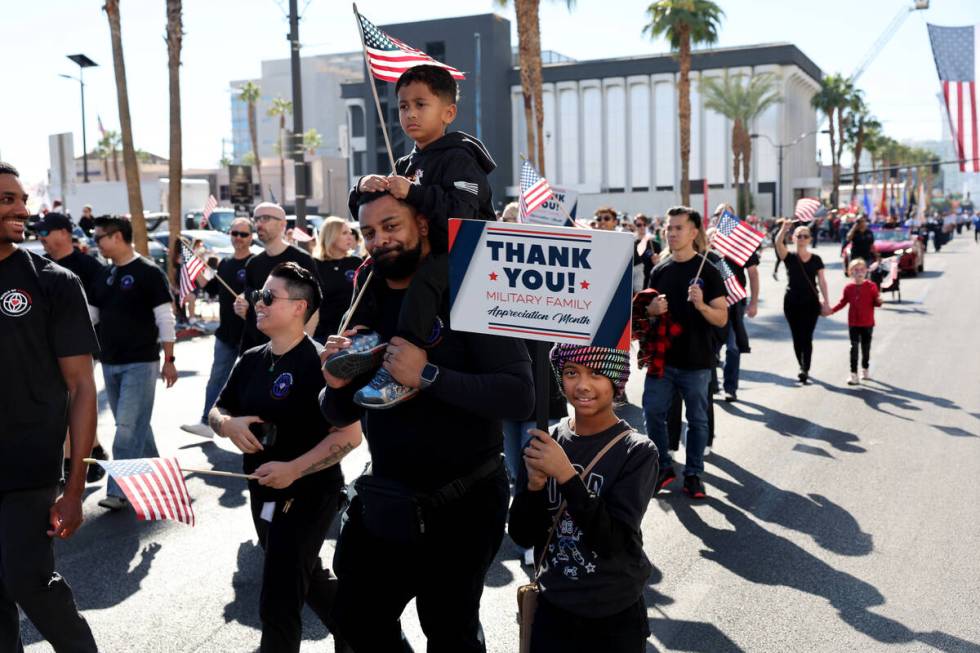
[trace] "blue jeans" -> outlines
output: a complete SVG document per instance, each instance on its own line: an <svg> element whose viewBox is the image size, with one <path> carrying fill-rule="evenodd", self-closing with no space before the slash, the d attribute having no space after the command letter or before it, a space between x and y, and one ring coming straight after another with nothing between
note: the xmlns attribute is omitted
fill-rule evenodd
<svg viewBox="0 0 980 653"><path fill-rule="evenodd" d="M208 415L229 377L238 355L238 347L226 343L216 337L214 343L213 362L206 388L206 395L204 409L201 420L202 423L208 423Z"/></svg>
<svg viewBox="0 0 980 653"><path fill-rule="evenodd" d="M647 433L658 448L660 470L673 466L668 441L667 421L668 413L674 397L675 390L680 392L684 402L688 426L686 448L686 463L683 472L685 476L702 474L704 470L703 454L708 438L708 385L711 375L711 369L684 370L667 366L663 378L646 377L642 402Z"/></svg>
<svg viewBox="0 0 980 653"><path fill-rule="evenodd" d="M115 419L116 427L112 448L113 459L125 459L157 457L158 453L150 424L156 385L159 374L159 361L115 365L103 364L102 368L109 405ZM111 475L107 487L107 495L121 497L125 496Z"/></svg>
<svg viewBox="0 0 980 653"><path fill-rule="evenodd" d="M723 373L724 377L723 388L726 393L736 394L738 386L740 366L740 352L738 348L736 335L730 319L727 331L727 338L725 360ZM746 308L745 299L732 306L732 310L740 312L740 317L744 320Z"/></svg>
<svg viewBox="0 0 980 653"><path fill-rule="evenodd" d="M536 428L536 421L503 421L503 443L506 469L511 480L516 484L520 473L524 468L523 451L531 440L530 429ZM559 420L549 420L549 429L557 424Z"/></svg>

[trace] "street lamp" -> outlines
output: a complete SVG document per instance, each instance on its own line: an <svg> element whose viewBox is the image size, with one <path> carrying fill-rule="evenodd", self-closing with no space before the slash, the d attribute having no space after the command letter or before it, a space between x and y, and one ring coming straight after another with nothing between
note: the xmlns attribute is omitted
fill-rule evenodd
<svg viewBox="0 0 980 653"><path fill-rule="evenodd" d="M750 139L764 138L773 146L778 150L778 171L777 204L776 215L782 217L783 170L784 149L791 148L806 138L814 135L818 133L830 133L830 129L818 130L820 129L800 134L796 139L789 143L782 144L774 142L768 135L755 133L750 134Z"/></svg>
<svg viewBox="0 0 980 653"><path fill-rule="evenodd" d="M74 80L79 82L81 91L82 136L83 142L83 182L88 184L87 148L84 89L83 72L85 68L97 66L97 64L84 54L75 54L67 56L71 61L79 66L79 78L64 74L60 74L61 77Z"/></svg>

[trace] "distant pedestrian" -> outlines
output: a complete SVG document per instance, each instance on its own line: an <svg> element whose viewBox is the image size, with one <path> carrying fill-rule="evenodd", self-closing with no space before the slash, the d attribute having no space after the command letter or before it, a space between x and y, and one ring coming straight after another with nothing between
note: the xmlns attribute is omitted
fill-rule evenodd
<svg viewBox="0 0 980 653"><path fill-rule="evenodd" d="M94 226L93 206L87 203L83 208L81 217L79 218L78 225L87 236L91 236Z"/></svg>
<svg viewBox="0 0 980 653"><path fill-rule="evenodd" d="M355 247L355 239L349 222L336 216L326 218L319 232L313 254L316 265L323 298L320 306L318 322L314 334L314 339L322 345L330 335L336 335L345 313L351 305L355 272L362 262L362 258L352 254Z"/></svg>
<svg viewBox="0 0 980 653"><path fill-rule="evenodd" d="M845 286L840 300L831 310L835 313L842 309L845 305L849 305L848 322L850 341L850 375L847 381L849 385L858 385L858 350L860 345L861 353L861 380L869 380L870 345L875 324L874 317L874 308L882 305L882 301L878 287L874 282L867 279L868 268L862 259L854 259L849 266L849 271L852 281Z"/></svg>
<svg viewBox="0 0 980 653"><path fill-rule="evenodd" d="M597 230L615 231L619 221L617 212L612 207L601 207L595 211L594 218Z"/></svg>

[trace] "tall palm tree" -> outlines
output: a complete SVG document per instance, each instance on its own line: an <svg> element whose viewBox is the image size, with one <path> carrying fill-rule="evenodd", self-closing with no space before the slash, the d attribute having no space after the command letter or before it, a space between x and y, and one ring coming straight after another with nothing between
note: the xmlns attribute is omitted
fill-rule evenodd
<svg viewBox="0 0 980 653"><path fill-rule="evenodd" d="M678 110L680 133L681 182L681 202L686 206L690 200L690 178L689 174L691 109L690 104L690 89L691 47L701 44L709 45L717 42L720 23L725 12L712 0L657 0L647 8L648 21L642 31L654 38L666 37L673 51L678 53L679 67L678 88Z"/></svg>
<svg viewBox="0 0 980 653"><path fill-rule="evenodd" d="M267 115L271 117L279 116L278 143L278 150L280 161L280 171L281 189L280 202L285 203L286 193L285 170L285 165L286 147L283 138L286 126L286 116L292 113L293 106L292 102L281 97L278 97L273 100L271 107L267 110Z"/></svg>
<svg viewBox="0 0 980 653"><path fill-rule="evenodd" d="M882 127L880 122L871 115L861 97L857 95L846 125L846 140L851 149L853 158L852 173L851 198L852 204L856 195L859 178L860 160L868 139L869 134L874 135L880 133Z"/></svg>
<svg viewBox="0 0 980 653"><path fill-rule="evenodd" d="M121 36L120 0L106 0L103 9L106 13L110 30L114 67L124 164L130 213L132 221L134 246L139 253L145 255L149 254L145 219L140 187L138 166L133 143L132 128L129 106L124 57Z"/></svg>
<svg viewBox="0 0 980 653"><path fill-rule="evenodd" d="M701 84L705 107L722 115L732 121L731 145L733 157L733 182L737 189L737 210L739 215L747 215L751 208L750 179L750 168L752 152L752 142L749 132L750 123L759 115L771 106L782 101L778 88L779 79L768 73L750 76L744 85L742 81L745 75L730 75L726 73L723 77L704 79Z"/></svg>
<svg viewBox="0 0 980 653"><path fill-rule="evenodd" d="M96 157L102 161L103 167L103 177L105 181L110 181L108 161L109 155L108 143L106 137L104 137L98 141L94 153Z"/></svg>
<svg viewBox="0 0 980 653"><path fill-rule="evenodd" d="M172 285L177 285L177 269L176 264L181 227L182 155L182 135L180 89L180 58L182 43L182 0L166 0L167 37L170 106L169 111L170 134L168 208L169 212L169 268L167 272Z"/></svg>
<svg viewBox="0 0 980 653"><path fill-rule="evenodd" d="M239 99L247 104L247 112L249 131L253 154L260 194L260 198L264 199L264 190L262 181L261 160L259 155L257 133L256 105L261 95L261 91L258 85L249 80L240 90Z"/></svg>
<svg viewBox="0 0 980 653"><path fill-rule="evenodd" d="M854 104L854 99L856 92L852 82L838 73L823 78L821 82L821 89L811 98L811 105L816 109L823 112L828 117L830 142L832 161L832 177L831 206L836 207L839 203L839 191L841 170L840 161L845 142L846 114Z"/></svg>

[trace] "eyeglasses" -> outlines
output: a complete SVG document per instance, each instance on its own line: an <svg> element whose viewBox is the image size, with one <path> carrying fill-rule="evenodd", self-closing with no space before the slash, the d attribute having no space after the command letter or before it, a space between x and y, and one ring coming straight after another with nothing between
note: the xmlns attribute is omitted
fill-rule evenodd
<svg viewBox="0 0 980 653"><path fill-rule="evenodd" d="M797 236L796 237L797 240L807 240L811 239L811 235L801 234Z"/></svg>
<svg viewBox="0 0 980 653"><path fill-rule="evenodd" d="M233 237L246 238L252 236L251 232L247 232L231 231L230 234Z"/></svg>
<svg viewBox="0 0 980 653"><path fill-rule="evenodd" d="M269 288L264 290L254 290L251 292L249 297L252 304L255 305L260 301L267 306L271 306L276 299L295 301L304 298L282 297L275 296Z"/></svg>
<svg viewBox="0 0 980 653"><path fill-rule="evenodd" d="M100 243L101 239L112 235L117 232L113 231L112 232L108 232L100 234L94 236L95 243L98 244Z"/></svg>
<svg viewBox="0 0 980 653"><path fill-rule="evenodd" d="M602 215L597 218L598 221L603 222L614 221L617 219L613 216L607 215Z"/></svg>
<svg viewBox="0 0 980 653"><path fill-rule="evenodd" d="M256 216L255 221L258 222L266 222L272 220L281 220L283 219L275 216L267 215Z"/></svg>
<svg viewBox="0 0 980 653"><path fill-rule="evenodd" d="M38 229L37 232L38 236L43 237L48 237L50 233L50 230L44 229Z"/></svg>

